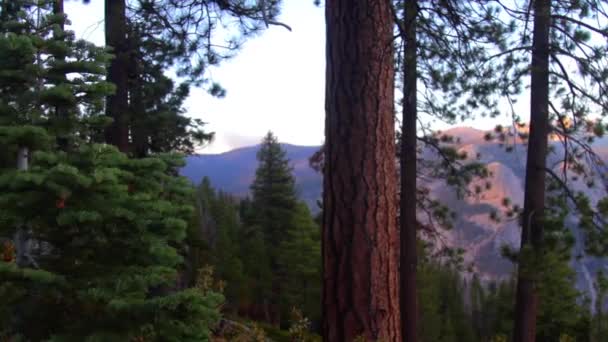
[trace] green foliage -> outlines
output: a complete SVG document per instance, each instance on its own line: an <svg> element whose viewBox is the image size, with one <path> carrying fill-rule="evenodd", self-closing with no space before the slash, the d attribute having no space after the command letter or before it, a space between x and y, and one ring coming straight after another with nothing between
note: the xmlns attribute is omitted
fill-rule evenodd
<svg viewBox="0 0 608 342"><path fill-rule="evenodd" d="M145 329L159 338L168 337L180 340L198 340L208 335L208 327L219 317L216 308L222 299L214 294L203 295L195 290L165 291L175 286L179 268L183 260L177 248L184 240L187 223L183 218L191 215L192 209L189 205L190 191L187 180L169 175L177 165L171 155L132 161L108 145L87 145L68 153L35 152L30 171L4 172L0 178L3 230L0 235L11 236L16 226L28 227L29 237L40 247L34 258L41 269L30 272L47 272L53 278L20 277L23 271L17 268L4 274L4 291L24 290L18 300L19 304L2 310L9 312L11 319L3 321L3 327L32 339L55 337L85 340L110 333L125 339L135 336ZM63 280L48 284L55 277ZM30 322L41 322L38 327Z"/></svg>
<svg viewBox="0 0 608 342"><path fill-rule="evenodd" d="M255 36L270 25L275 25L280 12L282 1L270 1L261 3L244 1L221 1L203 0L194 2L166 0L155 1L139 0L132 2L127 14L132 25L142 32L146 33L147 43L158 47L155 57L164 68L171 66L175 68L178 76L187 78L196 85L208 85L209 91L214 95L222 95L223 91L219 85L209 82L205 73L210 66L215 66L224 60L234 56L249 37Z"/></svg>
<svg viewBox="0 0 608 342"><path fill-rule="evenodd" d="M61 26L66 20L64 16L52 15L52 0L34 1L14 0L8 10L5 6L0 24L0 100L0 126L29 125L45 126L52 135L64 140L71 146L87 140L100 141L99 131L106 122L98 119L103 108L103 98L113 91L113 86L103 80L109 56L103 49L83 40L76 40L72 32L62 30Z"/></svg>
<svg viewBox="0 0 608 342"><path fill-rule="evenodd" d="M15 242L5 244L24 258L15 258L4 250L0 268L0 337L10 339L65 341L148 340L191 341L209 340L209 329L219 318L220 295L179 285L183 263L184 239L193 210L191 206L192 190L187 179L174 176L183 163L181 155L159 154L152 158L130 159L111 146L96 143L106 122L102 119L103 99L113 88L103 80L108 57L103 50L83 41L74 40L73 33L62 31L65 16L52 14L52 1L18 1L3 3L0 14L0 128L0 142L4 147L0 155L0 238L15 236ZM25 148L29 153L29 169L16 170L16 150Z"/></svg>
<svg viewBox="0 0 608 342"><path fill-rule="evenodd" d="M298 203L292 219L291 225L286 233L286 238L279 247L279 268L283 273L283 279L284 290L282 294L281 304L287 308L299 308L305 316L313 320L320 320L321 278L321 234L319 226L315 223L307 206L303 203Z"/></svg>
<svg viewBox="0 0 608 342"><path fill-rule="evenodd" d="M285 152L274 135L270 131L263 140L257 155L258 163L255 178L251 186L252 197L250 215L245 217L245 223L249 228L258 244L263 242L268 263L264 267L271 272L271 276L268 280L269 287L263 288L263 293L268 293L266 310L271 312L271 319L277 324L282 314L288 314L290 307L285 307L282 302L283 291L278 287L285 281L285 270L281 268L281 245L286 241L296 208L297 203L295 188L295 180Z"/></svg>
<svg viewBox="0 0 608 342"><path fill-rule="evenodd" d="M474 334L470 316L464 304L464 284L458 271L431 261L425 261L419 266L418 277L418 289L420 312L419 336L421 341L474 341Z"/></svg>
<svg viewBox="0 0 608 342"><path fill-rule="evenodd" d="M191 154L195 152L196 147L204 144L213 139L213 133L204 132L204 121L185 116L184 102L189 95L190 89L190 84L186 82L179 84L164 74L165 61L162 57L168 47L161 41L156 40L152 35L145 34L146 26L149 22L136 22L130 21L129 28L131 33L129 37L130 54L129 75L130 79L128 89L131 100L129 104L130 123L133 134L133 142L135 153L140 157L152 153L175 151ZM164 127L160 131L157 127Z"/></svg>
<svg viewBox="0 0 608 342"><path fill-rule="evenodd" d="M259 164L252 187L252 199L242 199L239 203L235 198L213 189L208 179L204 178L197 191L197 201L199 228L206 243L207 252L219 276L226 284L225 292L227 299L226 311L232 314L239 313L248 317L284 327L288 326L292 309L296 308L313 322L320 320L321 276L321 254L320 229L306 205L297 201L294 177L285 153L275 137L269 133L264 140L258 156Z"/></svg>
<svg viewBox="0 0 608 342"><path fill-rule="evenodd" d="M230 196L222 193L217 193L211 186L209 180L205 177L198 189L196 198L199 211L199 227L204 233L203 239L207 240L209 251L206 259L215 266L217 277L225 284L224 293L227 299L225 310L236 311L245 291L247 284L241 259L240 238L241 225L236 200Z"/></svg>

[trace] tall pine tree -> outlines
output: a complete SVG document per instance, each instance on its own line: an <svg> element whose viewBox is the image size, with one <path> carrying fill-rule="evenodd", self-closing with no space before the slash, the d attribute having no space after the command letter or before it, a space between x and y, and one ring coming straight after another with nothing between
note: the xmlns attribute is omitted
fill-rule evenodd
<svg viewBox="0 0 608 342"><path fill-rule="evenodd" d="M255 178L251 186L252 201L251 206L252 214L249 218L248 224L261 230L268 257L269 265L273 275L269 280L272 284L270 291L268 309L271 321L277 324L281 322L281 293L286 270L280 267L280 246L286 239L296 208L297 202L295 186L295 180L292 174L292 170L285 152L274 135L270 131L264 138L257 155L258 163Z"/></svg>
<svg viewBox="0 0 608 342"><path fill-rule="evenodd" d="M394 73L393 24L390 0L363 0L349 1L339 0L325 2L327 49L326 107L323 212L323 339L330 341L351 341L356 338L372 340L401 341L398 289L398 248L396 222L396 185L394 123Z"/></svg>

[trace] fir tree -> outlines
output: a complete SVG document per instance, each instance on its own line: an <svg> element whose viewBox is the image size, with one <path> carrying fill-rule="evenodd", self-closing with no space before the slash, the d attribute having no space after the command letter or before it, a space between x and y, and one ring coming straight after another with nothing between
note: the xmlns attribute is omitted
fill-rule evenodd
<svg viewBox="0 0 608 342"><path fill-rule="evenodd" d="M264 138L257 155L258 163L255 178L251 186L252 199L251 206L252 214L247 223L253 228L261 229L261 233L268 258L270 270L274 273L271 280L272 286L269 298L269 308L271 319L274 323L281 323L281 304L282 282L285 277L285 269L280 268L279 253L281 245L286 239L297 204L295 185L295 180L292 174L292 169L284 151L275 136L270 131ZM259 233L253 233L259 237Z"/></svg>
<svg viewBox="0 0 608 342"><path fill-rule="evenodd" d="M321 296L321 254L320 227L315 223L307 206L303 203L298 203L294 213L284 240L279 248L279 259L280 269L285 271L283 284L284 288L281 301L283 316L295 308L301 310L305 317L318 323L321 317L321 310L320 306Z"/></svg>
<svg viewBox="0 0 608 342"><path fill-rule="evenodd" d="M165 155L132 161L112 147L93 143L98 139L98 128L102 127L100 100L111 88L103 81L105 56L101 50L85 42L73 40L73 34L61 32L64 16L53 12L52 2L38 1L34 4L24 1L14 3L9 12L2 12L0 44L4 46L0 71L2 121L0 125L0 144L6 146L0 178L0 236L17 236L14 242L6 242L0 269L1 314L0 336L28 340L91 340L170 339L200 341L209 338L209 328L218 318L219 296L194 289L181 290L178 284L178 275L183 263L182 252L187 223L192 213L190 205L191 188L185 179L173 176L184 161L177 156ZM70 148L59 152L50 142L57 141L55 134L68 138ZM68 73L76 73L75 77L61 77ZM63 115L58 119L57 107ZM59 43L58 36L66 38Z"/></svg>
<svg viewBox="0 0 608 342"><path fill-rule="evenodd" d="M218 317L215 308L221 299L214 295L204 295L193 289L167 293L163 288L173 288L177 284L178 270L183 261L178 249L184 237L187 223L183 218L190 215L188 181L171 176L170 171L179 165L179 159L165 157L131 161L111 147L100 145L87 145L67 155L48 152L36 152L29 171L4 172L0 181L3 227L27 227L30 241L35 247L34 259L26 269L12 262L2 263L3 292L18 295L7 309L10 319L3 321L3 328L11 334L35 340L58 338L83 340L88 338L127 339L145 336L157 339L176 338L183 340L199 340L208 337L208 328Z"/></svg>
<svg viewBox="0 0 608 342"><path fill-rule="evenodd" d="M124 152L131 152L138 156L144 156L151 151L172 148L192 152L194 143L207 142L212 136L202 130L202 121L186 118L183 114L181 105L188 92L189 83L199 86L205 85L213 96L222 96L225 92L217 83L209 83L205 73L210 66L218 65L222 61L235 55L247 38L260 32L270 25L288 26L276 21L281 5L280 1L273 1L257 3L203 0L192 1L106 0L105 23L106 45L112 49L114 56L109 67L108 80L116 85L116 92L108 97L107 115L114 120L106 131L107 142L117 146ZM176 86L162 73L169 68L176 70L178 77L182 77L189 82ZM231 38L219 39L216 31L224 29ZM161 133L156 127L159 123L165 125L168 129Z"/></svg>
<svg viewBox="0 0 608 342"><path fill-rule="evenodd" d="M226 298L225 310L230 312L235 313L244 299L247 284L241 258L241 249L242 229L237 200L230 195L220 192L216 192L211 186L209 179L205 177L199 187L197 198L200 206L199 211L205 214L199 215L200 229L204 239L207 243L207 259L214 267L216 276L221 280L225 287L223 293Z"/></svg>
<svg viewBox="0 0 608 342"><path fill-rule="evenodd" d="M27 124L48 127L50 133L62 137L65 146L75 146L84 142L100 142L99 132L107 122L98 114L103 107L103 97L112 91L113 87L103 80L105 73L105 65L110 58L102 49L82 40L75 40L73 32L62 30L66 15L54 13L52 9L54 1L40 1L34 5L30 2L17 0L11 3L12 12L7 12L5 18L0 24L2 50L2 67L4 71L0 79L0 125L12 125Z"/></svg>

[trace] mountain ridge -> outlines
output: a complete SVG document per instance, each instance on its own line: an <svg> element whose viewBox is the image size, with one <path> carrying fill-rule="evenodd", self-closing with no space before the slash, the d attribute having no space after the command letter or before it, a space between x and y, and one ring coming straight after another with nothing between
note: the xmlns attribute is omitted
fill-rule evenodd
<svg viewBox="0 0 608 342"><path fill-rule="evenodd" d="M520 228L515 219L504 220L497 222L489 217L492 211L504 211L503 199L507 198L513 204L523 208L523 195L526 146L513 139L516 143L512 152L508 152L503 141L485 139L488 132L469 127L459 127L443 131L439 134L453 136L451 145L459 151L466 152L466 162L482 162L493 172L488 180L474 180L468 187L474 193L474 186L483 186L488 181L493 184L493 188L478 195L461 198L442 179L421 180L419 185L429 187L431 196L441 201L458 214L454 222L454 228L444 232L445 238L452 247L463 248L465 252L464 259L481 278L487 280L503 279L510 276L515 266L502 256L502 247L506 245L518 249L520 241ZM189 157L181 173L197 185L206 175L214 187L237 196L247 196L257 165L256 155L259 145L240 148L219 154L203 154ZM314 212L318 212L317 200L321 199L322 175L310 168L308 160L321 146L301 146L290 144L282 144L292 165L299 197L306 202ZM608 261L585 255L584 244L577 243L572 254L583 258L572 258L572 264L576 272L576 284L579 289L590 296L593 303L596 297L592 276L599 270L608 270ZM584 191L591 197L592 203L607 195L608 179L603 179L604 185L588 190L580 179L570 181L575 190ZM608 138L602 138L594 145L605 160L608 160ZM548 158L548 165L554 165L563 149L558 141L550 141L556 152ZM569 226L578 237L582 238L582 232L576 229L576 219L571 217ZM422 153L424 159L437 158L436 152L426 148Z"/></svg>

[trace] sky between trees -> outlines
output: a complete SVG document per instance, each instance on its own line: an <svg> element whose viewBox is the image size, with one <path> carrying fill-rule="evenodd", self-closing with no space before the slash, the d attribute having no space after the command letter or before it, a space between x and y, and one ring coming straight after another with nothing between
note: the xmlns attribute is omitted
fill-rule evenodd
<svg viewBox="0 0 608 342"><path fill-rule="evenodd" d="M208 129L216 132L216 138L214 142L198 151L202 153L221 153L235 148L257 144L268 130L272 130L284 142L300 145L321 145L324 138L325 21L323 8L315 6L312 0L290 0L284 2L280 19L292 27L292 33L280 26L272 26L261 35L246 42L244 48L231 60L209 70L209 75L228 90L225 98L212 98L203 89L192 88L190 97L186 102L189 116L200 118L209 123ZM73 24L67 27L75 31L76 35L104 46L103 19L103 1L92 1L87 6L78 1L66 1L66 12ZM496 119L480 118L457 124L483 129L491 129L498 123L509 122L509 116L502 116ZM523 118L528 116L528 97L524 93L515 108ZM434 128L443 129L451 126L441 122L434 122ZM508 108L506 102L503 110Z"/></svg>

